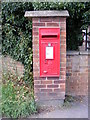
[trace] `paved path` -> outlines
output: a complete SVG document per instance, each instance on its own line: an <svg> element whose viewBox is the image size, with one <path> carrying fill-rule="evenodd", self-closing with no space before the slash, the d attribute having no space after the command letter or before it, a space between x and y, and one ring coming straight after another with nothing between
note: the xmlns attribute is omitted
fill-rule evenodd
<svg viewBox="0 0 90 120"><path fill-rule="evenodd" d="M86 97L84 98L83 99L73 103L72 105L65 107L58 108L51 111L52 112L47 111L47 112L44 111L36 115L31 116L30 118L88 118L88 100Z"/></svg>

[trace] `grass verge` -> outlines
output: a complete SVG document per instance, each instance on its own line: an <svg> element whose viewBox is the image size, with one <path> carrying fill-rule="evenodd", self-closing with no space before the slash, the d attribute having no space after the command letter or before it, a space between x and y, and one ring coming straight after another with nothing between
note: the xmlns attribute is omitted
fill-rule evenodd
<svg viewBox="0 0 90 120"><path fill-rule="evenodd" d="M7 72L9 73L4 73L3 76L2 92L2 110L3 116L10 118L15 118L26 117L36 112L36 107L34 99L33 90L30 86L30 84L26 84L23 79L24 78L21 78L18 76L11 74L13 73Z"/></svg>

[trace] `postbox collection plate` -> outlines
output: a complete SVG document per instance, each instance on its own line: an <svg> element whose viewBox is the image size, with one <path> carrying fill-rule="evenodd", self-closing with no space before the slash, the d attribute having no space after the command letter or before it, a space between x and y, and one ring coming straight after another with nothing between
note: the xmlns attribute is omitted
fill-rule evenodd
<svg viewBox="0 0 90 120"><path fill-rule="evenodd" d="M46 59L53 59L53 47L46 47Z"/></svg>
<svg viewBox="0 0 90 120"><path fill-rule="evenodd" d="M60 28L39 28L39 51L40 67L40 77L59 77L60 75Z"/></svg>

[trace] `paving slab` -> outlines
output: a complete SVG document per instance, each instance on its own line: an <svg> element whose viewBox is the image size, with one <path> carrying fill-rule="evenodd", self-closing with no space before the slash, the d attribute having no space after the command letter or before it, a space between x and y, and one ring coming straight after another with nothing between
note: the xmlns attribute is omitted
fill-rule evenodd
<svg viewBox="0 0 90 120"><path fill-rule="evenodd" d="M84 98L78 101L72 102L74 103L69 104L69 106L64 107L60 107L59 109L59 107L55 109L55 108L48 111L49 110L43 111L42 112L35 115L30 116L29 118L88 118L88 99L89 98L85 97Z"/></svg>

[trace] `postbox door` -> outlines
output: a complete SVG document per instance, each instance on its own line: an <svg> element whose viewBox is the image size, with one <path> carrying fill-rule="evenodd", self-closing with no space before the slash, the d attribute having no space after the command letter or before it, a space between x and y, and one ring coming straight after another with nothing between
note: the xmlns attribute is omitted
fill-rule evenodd
<svg viewBox="0 0 90 120"><path fill-rule="evenodd" d="M41 39L40 42L40 76L43 77L50 77L55 76L55 77L60 75L60 42L59 44L60 40L57 38L59 37L52 39L50 37L46 39Z"/></svg>

